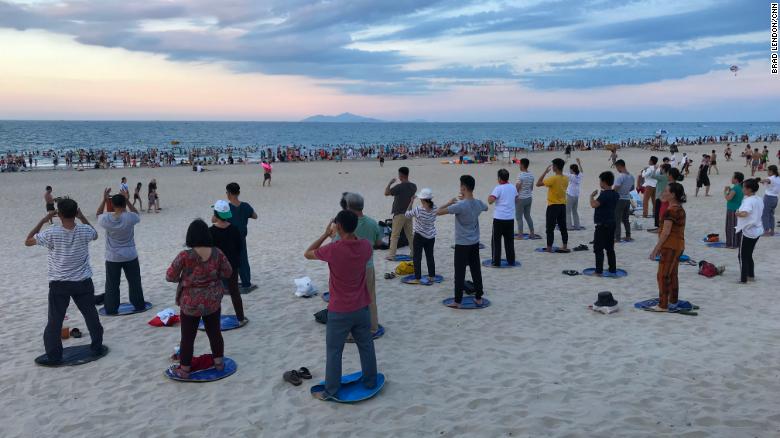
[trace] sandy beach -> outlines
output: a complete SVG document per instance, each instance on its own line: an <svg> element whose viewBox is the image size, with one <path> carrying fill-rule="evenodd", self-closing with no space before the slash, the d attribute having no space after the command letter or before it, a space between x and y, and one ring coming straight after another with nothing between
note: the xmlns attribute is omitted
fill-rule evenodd
<svg viewBox="0 0 780 438"><path fill-rule="evenodd" d="M412 286L381 278L398 264L384 261L385 252L375 251L379 319L387 333L375 342L379 369L388 382L377 398L355 405L324 403L311 398L308 386L324 378L325 328L311 316L326 306L320 298L297 299L293 279L309 275L321 292L327 289L327 264L304 260L303 253L337 211L341 192L354 190L366 197L366 214L380 221L389 217L392 199L383 196L384 187L402 164L411 168L410 181L433 190L437 204L457 196L459 175L469 173L477 179L475 195L485 201L496 182L496 170L507 167L514 182L519 168L505 164L446 166L435 160L387 161L382 169L376 161L275 164L272 188L260 187L262 172L257 165L213 167L211 172L195 173L188 168L34 172L0 175L2 304L0 344L6 355L0 379L0 437L74 437L87 436L178 437L182 436L277 437L327 436L632 437L780 437L780 357L777 259L780 237L761 237L755 252L757 282L738 286L737 250L708 248L699 241L706 233L723 233L725 208L722 192L734 171L749 172L739 154L745 145L733 146L735 161L725 162L722 145L717 146L720 175L711 174L711 197L694 197L695 173L701 154L713 149L712 145L682 147L695 161L684 183L687 195L686 254L727 268L723 276L705 279L694 266L680 265L680 297L701 306L698 316L655 314L634 309L633 302L657 296L656 263L647 259L657 235L635 230L635 242L616 246L619 267L630 273L623 279L564 276L560 271L594 266L593 251L564 254L535 253L544 240L514 242L521 268L483 270L486 295L494 305L478 312L446 309L440 300L452 296L454 218L439 217L436 250L437 271L446 281L430 287ZM44 214L43 187L53 185L55 196L71 195L92 221L104 187L117 187L123 175L131 186L157 178L163 211L143 215L135 231L145 295L154 305L152 311L125 317L101 318L111 352L101 360L77 367L50 369L37 366L32 360L43 352L42 336L47 309L46 249L23 247L25 235ZM250 222L248 241L253 282L260 288L243 297L249 325L224 334L226 355L238 362L238 373L220 382L199 385L175 383L162 376L180 336L179 328L156 328L146 324L159 311L174 306L175 285L165 282L164 272L184 244L186 226L196 217L210 218L212 202L225 197L225 185L233 180L242 186L241 199L253 205L260 219ZM593 213L586 196L598 186L598 173L609 168L607 151L575 152L585 167L578 211L586 230L570 232L570 247L592 241ZM104 288L104 232L98 228L100 238L90 246L96 292ZM608 317L587 310L598 292L610 290L622 309ZM618 151L634 175L645 166L651 151L630 149ZM296 388L281 380L283 371L308 366L315 378ZM534 190L533 216L538 234L544 233L545 188ZM532 171L537 177L559 152L529 153ZM356 347L347 345L344 355L344 373L360 369ZM480 217L482 242L489 246L493 208ZM80 314L72 303L65 325L87 331ZM196 338L196 354L210 352L204 332ZM223 313L233 313L229 298L223 299ZM64 346L86 343L88 339L63 340ZM122 301L127 301L127 282L122 279ZM637 219L649 229L653 219Z"/></svg>

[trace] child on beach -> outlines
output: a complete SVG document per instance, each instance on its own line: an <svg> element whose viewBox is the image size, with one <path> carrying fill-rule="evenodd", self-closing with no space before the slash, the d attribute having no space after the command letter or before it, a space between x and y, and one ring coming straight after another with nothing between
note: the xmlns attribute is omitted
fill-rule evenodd
<svg viewBox="0 0 780 438"><path fill-rule="evenodd" d="M265 187L267 182L269 187L271 186L272 174L272 165L264 159L261 164L262 167L264 171L262 186Z"/></svg>
<svg viewBox="0 0 780 438"><path fill-rule="evenodd" d="M231 277L232 269L229 261L221 251L215 247L207 224L202 219L197 219L189 225L186 236L186 245L189 249L179 253L166 271L166 281L178 284L175 302L180 308L181 334L179 358L180 365L172 370L181 379L189 379L190 369L199 322L203 321L210 345L214 363L214 368L220 371L224 368L224 343L221 331L221 301L225 291L223 282Z"/></svg>
<svg viewBox="0 0 780 438"><path fill-rule="evenodd" d="M460 193L458 198L454 198L437 209L436 215L455 214L454 292L454 303L448 306L455 308L460 308L463 296L465 277L465 268L469 266L475 290L474 300L475 306L482 306L483 289L479 251L479 215L483 212L488 210L488 206L480 200L474 198L473 193L475 186L475 179L469 175L461 175L460 180Z"/></svg>
<svg viewBox="0 0 780 438"><path fill-rule="evenodd" d="M426 260L428 271L428 280L432 283L436 277L434 251L434 247L437 230L435 226L436 216L436 208L433 201L433 194L431 189L427 188L423 188L420 192L419 198L421 203L421 206L413 207L415 198L413 197L405 214L408 218L414 218L414 245L413 260L415 275L415 282L419 283L421 279L421 271L422 253L425 252Z"/></svg>
<svg viewBox="0 0 780 438"><path fill-rule="evenodd" d="M686 221L686 213L682 206L686 199L683 186L676 182L668 184L662 196L663 201L667 202L668 206L662 218L661 227L657 243L648 257L653 260L660 256L657 273L657 280L659 291L659 304L650 309L659 312L665 312L676 307L678 301L679 287L678 275L679 263L679 257L683 254L685 246L684 233Z"/></svg>
<svg viewBox="0 0 780 438"><path fill-rule="evenodd" d="M566 191L566 219L569 226L569 230L578 230L582 229L578 213L578 199L579 199L581 183L583 178L583 170L581 162L579 158L576 158L577 164L571 164L569 167L570 172L565 172L562 174L568 178L568 185Z"/></svg>
<svg viewBox="0 0 780 438"><path fill-rule="evenodd" d="M616 273L616 257L614 247L615 242L614 238L616 222L615 219L615 211L619 196L612 188L614 181L614 174L609 171L600 173L599 177L601 192L597 191L593 191L590 195L590 204L594 211L594 222L595 226L594 237L594 248L596 268L595 271L597 275L603 275L604 253L606 251L609 273Z"/></svg>
<svg viewBox="0 0 780 438"><path fill-rule="evenodd" d="M531 217L532 195L535 179L533 175L528 169L530 162L527 158L521 158L519 164L520 171L515 185L518 195L515 205L515 216L517 223L518 234L517 239L522 241L523 237L523 220L525 220L529 228L529 239L540 238L534 231L534 225Z"/></svg>
<svg viewBox="0 0 780 438"><path fill-rule="evenodd" d="M507 262L511 265L515 265L515 259L514 240L513 235L514 231L515 203L518 194L514 185L509 184L509 173L507 169L500 169L497 174L498 185L493 190L488 198L488 204L495 204L492 229L492 264L497 267L501 265L501 244L503 239L506 255Z"/></svg>
<svg viewBox="0 0 780 438"><path fill-rule="evenodd" d="M232 304L240 327L244 325L249 321L244 314L243 304L238 283L238 275L240 266L242 242L243 238L239 230L228 221L232 216L229 203L225 200L217 200L213 206L212 225L209 229L211 237L215 247L219 249L225 255L231 266L232 272L229 279L223 282L231 297Z"/></svg>
<svg viewBox="0 0 780 438"><path fill-rule="evenodd" d="M377 368L373 336L371 329L369 305L371 301L366 285L365 269L372 253L372 246L367 240L356 237L354 233L358 225L358 216L348 210L343 210L338 213L333 221L329 222L323 234L307 248L304 254L305 258L311 260L321 260L327 262L329 271L329 283L330 299L328 303L328 317L326 325L326 361L325 392L315 393L315 397L327 400L335 397L341 386L343 349L347 336L351 334L355 341L359 353L362 372L362 383L367 388L374 388L376 384ZM338 233L339 239L323 246L324 241Z"/></svg>
<svg viewBox="0 0 780 438"><path fill-rule="evenodd" d="M565 163L563 159L557 158L552 161L552 165L547 167L536 183L537 187L548 187L546 217L546 252L553 253L554 231L557 225L560 232L562 240L562 246L559 252L569 252L567 247L568 241L568 234L566 222L566 189L568 185L568 178L562 174ZM552 169L553 175L547 178L547 175Z"/></svg>
<svg viewBox="0 0 780 438"><path fill-rule="evenodd" d="M755 279L754 267L754 263L752 255L758 240L764 232L762 221L763 210L764 206L762 201L758 198L757 194L759 187L759 179L749 179L744 181L743 186L743 192L744 196L741 204L736 213L737 219L736 232L737 230L737 239L740 241L738 257L740 262L740 283L744 284Z"/></svg>
<svg viewBox="0 0 780 438"><path fill-rule="evenodd" d="M741 204L743 197L742 185L744 181L744 175L740 172L734 172L731 182L732 186L726 186L724 190L724 197L726 200L726 218L725 225L726 247L733 249L738 248L740 243L737 237L736 229L737 219L736 212Z"/></svg>
<svg viewBox="0 0 780 438"><path fill-rule="evenodd" d="M766 179L761 180L761 183L766 184L765 192L763 200L764 206L762 220L766 236L774 236L775 232L775 210L778 204L778 196L780 196L780 176L778 176L778 167L775 165L769 165L767 169L768 175Z"/></svg>

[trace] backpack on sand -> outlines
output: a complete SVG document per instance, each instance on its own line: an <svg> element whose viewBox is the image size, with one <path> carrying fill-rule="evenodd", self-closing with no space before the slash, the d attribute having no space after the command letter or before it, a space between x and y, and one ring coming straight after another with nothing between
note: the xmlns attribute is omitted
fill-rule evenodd
<svg viewBox="0 0 780 438"><path fill-rule="evenodd" d="M399 264L395 269L395 273L398 275L405 275L414 274L414 266L413 262L409 261L403 261L399 263Z"/></svg>
<svg viewBox="0 0 780 438"><path fill-rule="evenodd" d="M699 272L698 270L699 275L702 275L709 278L719 275L722 271L719 270L714 264L704 261L700 261L699 264Z"/></svg>

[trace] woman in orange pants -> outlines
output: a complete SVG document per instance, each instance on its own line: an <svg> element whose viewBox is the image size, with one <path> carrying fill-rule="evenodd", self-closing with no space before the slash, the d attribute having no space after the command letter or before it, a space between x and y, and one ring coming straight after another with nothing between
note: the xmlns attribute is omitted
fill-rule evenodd
<svg viewBox="0 0 780 438"><path fill-rule="evenodd" d="M679 258L682 254L685 246L684 237L686 214L682 206L686 201L686 197L683 186L676 182L670 182L661 196L661 200L669 204L661 218L658 242L650 254L650 259L654 260L656 256L660 256L657 274L657 279L659 291L659 304L650 310L665 312L677 305L679 288L678 275Z"/></svg>

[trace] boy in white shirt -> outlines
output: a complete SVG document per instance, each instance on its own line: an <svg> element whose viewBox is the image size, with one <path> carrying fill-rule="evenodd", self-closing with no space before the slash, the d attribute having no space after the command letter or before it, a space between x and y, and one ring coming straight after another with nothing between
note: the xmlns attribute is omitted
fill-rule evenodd
<svg viewBox="0 0 780 438"><path fill-rule="evenodd" d="M495 204L492 234L492 263L495 268L501 266L501 240L503 239L506 252L506 257L507 263L512 267L515 263L514 238L513 239L515 212L515 203L518 193L514 185L509 183L509 171L501 168L498 172L498 184L493 190L488 199L488 204Z"/></svg>

